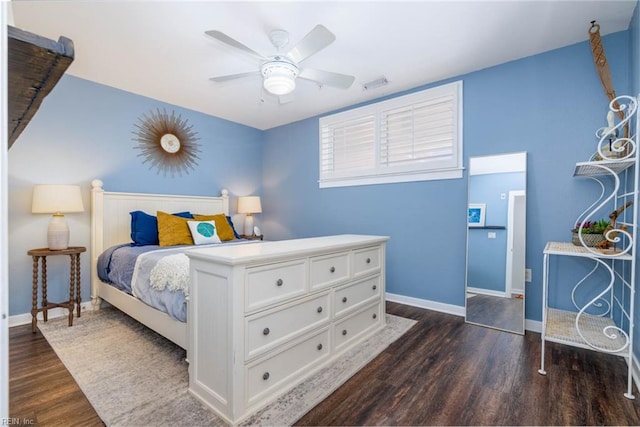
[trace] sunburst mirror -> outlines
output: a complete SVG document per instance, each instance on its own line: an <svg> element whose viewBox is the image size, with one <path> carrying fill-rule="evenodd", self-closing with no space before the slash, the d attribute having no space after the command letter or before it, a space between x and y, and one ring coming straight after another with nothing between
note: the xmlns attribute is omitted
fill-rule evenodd
<svg viewBox="0 0 640 427"><path fill-rule="evenodd" d="M157 168L157 173L166 176L170 174L173 178L177 173L181 177L183 173L188 174L190 169L193 170L197 164L200 144L195 143L199 138L186 119L182 119L181 115L177 115L172 111L170 115L163 109L162 113L159 109L143 115L139 119L139 123L134 124L136 129L132 132L136 137L132 139L137 142L135 149L140 150L138 156L143 158L143 164L150 163L149 169Z"/></svg>

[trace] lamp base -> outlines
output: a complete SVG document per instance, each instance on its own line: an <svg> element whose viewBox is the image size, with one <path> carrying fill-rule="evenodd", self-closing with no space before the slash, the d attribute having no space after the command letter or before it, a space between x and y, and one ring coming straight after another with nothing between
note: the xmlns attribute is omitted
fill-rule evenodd
<svg viewBox="0 0 640 427"><path fill-rule="evenodd" d="M47 234L48 248L51 250L63 250L68 248L69 240L69 228L63 214L54 214L49 224Z"/></svg>
<svg viewBox="0 0 640 427"><path fill-rule="evenodd" d="M254 219L252 215L251 214L247 214L245 218L244 227L244 235L249 236L255 235L254 234Z"/></svg>

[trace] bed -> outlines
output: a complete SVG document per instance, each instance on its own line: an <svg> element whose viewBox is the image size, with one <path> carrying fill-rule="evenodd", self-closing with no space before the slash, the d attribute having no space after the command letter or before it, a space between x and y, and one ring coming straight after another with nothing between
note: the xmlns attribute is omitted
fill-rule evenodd
<svg viewBox="0 0 640 427"><path fill-rule="evenodd" d="M183 348L187 348L188 331L186 322L177 320L140 300L129 293L101 280L98 273L98 258L105 251L117 245L131 242L131 211L143 211L154 215L156 211L173 212L186 211L204 213L220 213L229 214L229 198L228 191L223 189L220 196L212 197L110 192L104 190L102 181L95 179L91 185L91 298L94 309L98 309L104 300Z"/></svg>
<svg viewBox="0 0 640 427"><path fill-rule="evenodd" d="M359 343L375 334L385 326L385 270L386 236L341 235L266 242L256 240L237 243L186 247L183 255L188 258L188 308L185 323L98 279L98 258L108 248L131 241L131 211L213 213L229 214L229 194L224 189L218 197L205 197L105 192L101 181L93 180L91 194L91 236L92 302L97 308L104 300L188 351L189 367L189 392L231 425L242 422ZM158 230L162 215L158 212Z"/></svg>

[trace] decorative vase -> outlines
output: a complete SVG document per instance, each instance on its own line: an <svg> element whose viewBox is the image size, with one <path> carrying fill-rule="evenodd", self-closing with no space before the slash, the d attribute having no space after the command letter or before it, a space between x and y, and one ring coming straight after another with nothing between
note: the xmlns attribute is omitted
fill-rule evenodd
<svg viewBox="0 0 640 427"><path fill-rule="evenodd" d="M594 247L601 241L605 240L604 234L582 234L582 241L584 242L584 246L590 247ZM577 246L583 246L583 243L581 241L577 232L572 232L572 243Z"/></svg>

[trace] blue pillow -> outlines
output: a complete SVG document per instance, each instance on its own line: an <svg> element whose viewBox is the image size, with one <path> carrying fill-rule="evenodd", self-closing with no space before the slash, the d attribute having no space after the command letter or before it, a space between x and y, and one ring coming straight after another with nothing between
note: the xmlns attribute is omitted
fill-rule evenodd
<svg viewBox="0 0 640 427"><path fill-rule="evenodd" d="M226 216L228 222L233 230L234 235L236 239L240 239L240 235L237 232L230 216Z"/></svg>
<svg viewBox="0 0 640 427"><path fill-rule="evenodd" d="M142 211L130 211L131 219L131 238L133 242L133 246L155 245L159 245L158 226L157 217L146 213ZM181 212L172 214L185 218L193 218L191 212Z"/></svg>

